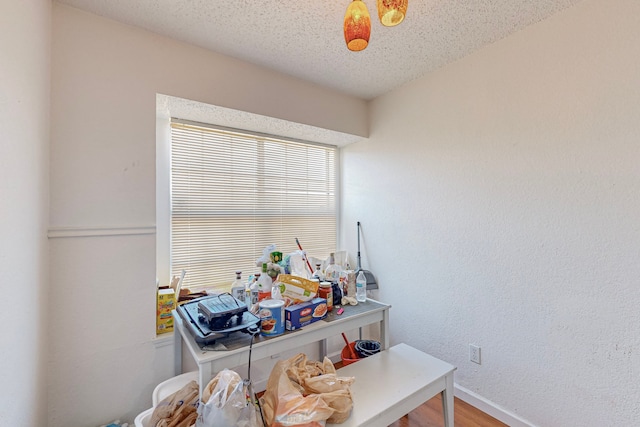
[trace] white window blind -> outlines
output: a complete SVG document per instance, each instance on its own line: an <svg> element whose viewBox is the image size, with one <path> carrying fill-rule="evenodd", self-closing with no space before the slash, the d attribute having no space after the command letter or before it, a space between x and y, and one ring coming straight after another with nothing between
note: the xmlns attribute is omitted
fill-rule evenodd
<svg viewBox="0 0 640 427"><path fill-rule="evenodd" d="M299 238L301 244L310 256L325 258L336 249L336 147L286 140L186 123L173 122L171 148L171 275L179 275L183 268L187 272L183 286L192 288L211 287L225 288L230 286L237 270L243 271L243 279L260 270L254 263L267 245L275 243L279 251L286 255L297 249L295 238Z"/></svg>

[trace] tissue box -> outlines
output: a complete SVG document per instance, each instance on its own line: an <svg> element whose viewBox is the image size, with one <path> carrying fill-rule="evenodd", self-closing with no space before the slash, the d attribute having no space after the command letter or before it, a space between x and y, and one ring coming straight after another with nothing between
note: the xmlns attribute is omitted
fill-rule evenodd
<svg viewBox="0 0 640 427"><path fill-rule="evenodd" d="M176 307L176 302L175 291L172 289L159 289L157 295L157 334L161 334L171 332L174 330L172 312Z"/></svg>
<svg viewBox="0 0 640 427"><path fill-rule="evenodd" d="M293 305L285 308L285 328L288 330L295 330L312 323L324 319L327 315L327 301L323 298L315 298L310 301Z"/></svg>

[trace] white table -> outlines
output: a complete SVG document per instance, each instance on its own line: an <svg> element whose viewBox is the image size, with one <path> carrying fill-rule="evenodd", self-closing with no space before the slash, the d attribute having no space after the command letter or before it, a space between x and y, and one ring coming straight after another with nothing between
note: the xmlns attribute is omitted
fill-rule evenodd
<svg viewBox="0 0 640 427"><path fill-rule="evenodd" d="M389 345L389 334L388 327L390 305L368 299L365 303L360 303L356 306L343 306L344 314L338 315L336 309L329 313L325 320L318 321L295 331L286 331L283 335L268 338L259 336L255 338L252 350L252 361L268 357L312 343L319 342L320 359L326 355L326 338L339 336L343 332L378 323L380 330L380 341L382 349L387 349ZM185 344L190 354L198 366L200 391L208 384L214 374L225 368L229 369L248 363L249 349L247 340L249 336L240 332L234 333L248 336L240 345L228 345L229 350L217 351L206 351L201 349L185 326L179 314L174 309L173 314L175 331L174 333L175 375L182 373L182 345Z"/></svg>
<svg viewBox="0 0 640 427"><path fill-rule="evenodd" d="M354 404L350 417L342 424L327 424L327 427L386 427L430 399L438 393L442 393L442 399L445 427L454 427L454 410L453 401L454 397L453 382L454 366L429 355L405 344L399 344L387 350L361 360L337 370L340 377L356 377L351 387Z"/></svg>

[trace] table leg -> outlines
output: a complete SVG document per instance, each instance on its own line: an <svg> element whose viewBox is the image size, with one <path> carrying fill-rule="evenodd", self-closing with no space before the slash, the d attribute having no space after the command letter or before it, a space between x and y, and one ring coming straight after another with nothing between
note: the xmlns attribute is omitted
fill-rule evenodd
<svg viewBox="0 0 640 427"><path fill-rule="evenodd" d="M383 311L383 319L380 323L380 339L381 345L383 350L389 349L390 344L389 343L389 309Z"/></svg>
<svg viewBox="0 0 640 427"><path fill-rule="evenodd" d="M210 363L205 363L200 365L199 366L199 396L202 397L202 393L204 388L206 387L213 377L212 372L212 368Z"/></svg>
<svg viewBox="0 0 640 427"><path fill-rule="evenodd" d="M174 335L174 373L176 376L182 373L182 338L180 332L176 328L173 333ZM175 320L174 323L175 325Z"/></svg>
<svg viewBox="0 0 640 427"><path fill-rule="evenodd" d="M446 388L442 392L442 403L443 407L444 423L445 427L454 427L454 401L453 378L453 373L451 373L445 377L446 384Z"/></svg>

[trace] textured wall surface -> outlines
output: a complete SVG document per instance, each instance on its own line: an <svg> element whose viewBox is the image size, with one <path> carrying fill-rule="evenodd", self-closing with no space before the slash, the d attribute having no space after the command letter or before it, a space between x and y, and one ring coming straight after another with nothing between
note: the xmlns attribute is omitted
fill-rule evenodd
<svg viewBox="0 0 640 427"><path fill-rule="evenodd" d="M45 365L48 340L47 320L48 310L47 296L48 284L48 248L46 235L48 219L48 169L51 17L51 2L46 0L34 0L26 2L0 1L0 269L2 276L1 287L3 298L0 320L3 329L0 350L0 425L16 427L37 427L46 425L46 384Z"/></svg>
<svg viewBox="0 0 640 427"><path fill-rule="evenodd" d="M343 148L344 243L354 245L356 220L362 221L364 264L378 275L381 299L391 303L392 342L406 342L457 365L456 383L537 426L572 426L636 425L640 416L638 378L640 371L640 222L640 24L640 2L629 0L604 2L588 0L372 102L370 140ZM469 363L469 342L482 346L482 365Z"/></svg>

